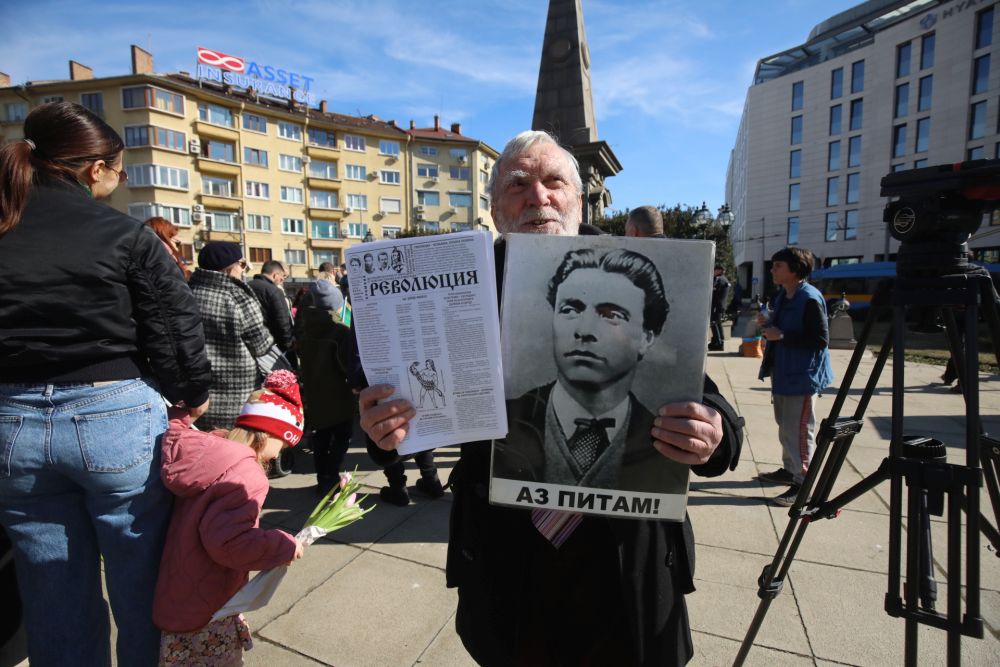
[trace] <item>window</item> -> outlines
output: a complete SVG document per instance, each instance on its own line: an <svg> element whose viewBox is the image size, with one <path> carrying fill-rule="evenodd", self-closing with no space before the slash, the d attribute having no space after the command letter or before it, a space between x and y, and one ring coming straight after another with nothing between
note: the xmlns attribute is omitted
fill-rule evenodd
<svg viewBox="0 0 1000 667"><path fill-rule="evenodd" d="M865 65L864 60L853 62L851 69L852 76L851 79L851 94L862 92L864 89L864 83Z"/></svg>
<svg viewBox="0 0 1000 667"><path fill-rule="evenodd" d="M368 225L360 223L348 223L348 236L353 237L359 238L363 238L367 234L368 230Z"/></svg>
<svg viewBox="0 0 1000 667"><path fill-rule="evenodd" d="M850 109L850 120L849 127L850 131L862 130L863 120L863 99L856 99L851 102Z"/></svg>
<svg viewBox="0 0 1000 667"><path fill-rule="evenodd" d="M402 231L401 227L394 226L382 226L382 237L385 239L397 239Z"/></svg>
<svg viewBox="0 0 1000 667"><path fill-rule="evenodd" d="M837 68L831 71L831 76L830 99L837 99L841 97L843 93L843 68Z"/></svg>
<svg viewBox="0 0 1000 667"><path fill-rule="evenodd" d="M490 207L489 199L484 196L479 196L479 206L480 210L487 211Z"/></svg>
<svg viewBox="0 0 1000 667"><path fill-rule="evenodd" d="M451 231L455 232L466 231L472 231L472 223L466 223L452 222L451 225Z"/></svg>
<svg viewBox="0 0 1000 667"><path fill-rule="evenodd" d="M244 147L244 153L243 160L245 164L266 167L268 166L268 156L267 151L261 149L257 149L249 147Z"/></svg>
<svg viewBox="0 0 1000 667"><path fill-rule="evenodd" d="M924 158L914 161L914 169L924 168L928 166L928 158Z"/></svg>
<svg viewBox="0 0 1000 667"><path fill-rule="evenodd" d="M245 195L250 198L269 199L269 184L264 182L250 181L245 181Z"/></svg>
<svg viewBox="0 0 1000 667"><path fill-rule="evenodd" d="M980 248L974 250L979 261L989 263L1000 263L1000 247L993 247L989 248Z"/></svg>
<svg viewBox="0 0 1000 667"><path fill-rule="evenodd" d="M488 173L484 171L480 171L479 174L479 180L481 184L485 185L487 184L489 179L489 175Z"/></svg>
<svg viewBox="0 0 1000 667"><path fill-rule="evenodd" d="M364 152L366 147L365 137L356 135L344 134L344 147L348 150Z"/></svg>
<svg viewBox="0 0 1000 667"><path fill-rule="evenodd" d="M301 188L289 186L281 186L280 191L280 199L282 202L295 203L303 203L303 189Z"/></svg>
<svg viewBox="0 0 1000 667"><path fill-rule="evenodd" d="M792 92L791 110L794 111L803 109L804 86L804 82L801 81L793 83Z"/></svg>
<svg viewBox="0 0 1000 667"><path fill-rule="evenodd" d="M271 232L271 218L269 215L255 214L249 214L246 216L247 224L247 229L250 231ZM255 262L260 260L251 260Z"/></svg>
<svg viewBox="0 0 1000 667"><path fill-rule="evenodd" d="M861 135L850 137L848 151L848 160L847 167L856 167L860 165L861 159Z"/></svg>
<svg viewBox="0 0 1000 667"><path fill-rule="evenodd" d="M392 213L396 214L401 213L401 200L397 198L390 198L382 197L379 201L379 210L385 213Z"/></svg>
<svg viewBox="0 0 1000 667"><path fill-rule="evenodd" d="M281 229L282 233L288 234L304 235L304 220L296 218L282 218Z"/></svg>
<svg viewBox="0 0 1000 667"><path fill-rule="evenodd" d="M790 152L789 178L799 178L801 175L801 150L794 150Z"/></svg>
<svg viewBox="0 0 1000 667"><path fill-rule="evenodd" d="M417 228L424 232L433 233L438 233L440 230L440 223L436 221L424 221L417 224Z"/></svg>
<svg viewBox="0 0 1000 667"><path fill-rule="evenodd" d="M179 168L148 164L142 165L130 165L125 167L128 177L128 187L154 186L187 190L189 186L188 170Z"/></svg>
<svg viewBox="0 0 1000 667"><path fill-rule="evenodd" d="M909 83L904 83L896 86L895 93L894 118L900 118L906 116L908 112Z"/></svg>
<svg viewBox="0 0 1000 667"><path fill-rule="evenodd" d="M921 40L921 48L920 69L923 70L933 67L934 63L935 41L935 33L930 33L930 34L923 36Z"/></svg>
<svg viewBox="0 0 1000 667"><path fill-rule="evenodd" d="M235 127L235 120L232 110L221 106L203 103L199 103L198 107L199 115L199 120L213 124L222 126L231 127Z"/></svg>
<svg viewBox="0 0 1000 667"><path fill-rule="evenodd" d="M858 203L859 199L860 181L860 173L853 173L847 175L847 184L846 203L851 204Z"/></svg>
<svg viewBox="0 0 1000 667"><path fill-rule="evenodd" d="M340 237L339 232L339 223L328 221L320 221L314 220L312 223L312 237L318 239L337 239Z"/></svg>
<svg viewBox="0 0 1000 667"><path fill-rule="evenodd" d="M427 178L438 178L438 166L431 164L419 164L418 162L417 171L418 177Z"/></svg>
<svg viewBox="0 0 1000 667"><path fill-rule="evenodd" d="M981 138L985 135L986 123L987 102L984 100L979 102L972 104L970 110L970 120L968 136L969 141Z"/></svg>
<svg viewBox="0 0 1000 667"><path fill-rule="evenodd" d="M203 193L209 195L225 197L231 197L233 192L233 181L227 178L218 177L202 176L202 185Z"/></svg>
<svg viewBox="0 0 1000 667"><path fill-rule="evenodd" d="M289 265L306 265L306 251L303 249L284 249L284 255L285 263Z"/></svg>
<svg viewBox="0 0 1000 667"><path fill-rule="evenodd" d="M911 48L911 42L907 42L898 46L897 45L896 62L896 77L899 78L908 76L910 72Z"/></svg>
<svg viewBox="0 0 1000 667"><path fill-rule="evenodd" d="M796 116L791 118L791 132L790 143L794 145L802 143L802 138L803 116Z"/></svg>
<svg viewBox="0 0 1000 667"><path fill-rule="evenodd" d="M170 206L154 203L132 203L128 205L128 214L133 217L143 221L151 217L158 216L162 217L174 224L183 227L191 227L190 208L175 206Z"/></svg>
<svg viewBox="0 0 1000 667"><path fill-rule="evenodd" d="M336 192L332 192L320 190L310 190L310 206L315 208L328 209L336 209L338 206L338 196Z"/></svg>
<svg viewBox="0 0 1000 667"><path fill-rule="evenodd" d="M919 82L918 93L918 99L917 112L923 112L931 109L931 101L933 85L933 76L929 75L921 78Z"/></svg>
<svg viewBox="0 0 1000 667"><path fill-rule="evenodd" d="M103 97L103 93L99 92L92 93L82 93L80 97L80 104L97 115L103 117L104 112Z"/></svg>
<svg viewBox="0 0 1000 667"><path fill-rule="evenodd" d="M125 128L125 143L127 147L144 146L149 145L172 150L186 152L186 137L183 132L152 126L133 126Z"/></svg>
<svg viewBox="0 0 1000 667"><path fill-rule="evenodd" d="M400 150L400 145L398 141L380 140L379 145L379 154L392 156L394 157L398 157Z"/></svg>
<svg viewBox="0 0 1000 667"><path fill-rule="evenodd" d="M180 115L184 115L184 97L179 94L150 86L137 86L122 89L122 105L123 109L144 108L151 108Z"/></svg>
<svg viewBox="0 0 1000 667"><path fill-rule="evenodd" d="M980 12L976 18L976 26L975 49L983 48L992 44L993 21L994 9L991 7Z"/></svg>
<svg viewBox="0 0 1000 667"><path fill-rule="evenodd" d="M284 121L278 121L278 136L285 139L297 141L301 141L302 137L302 127L297 124Z"/></svg>
<svg viewBox="0 0 1000 667"><path fill-rule="evenodd" d="M471 175L470 169L467 167L461 167L451 166L449 168L450 178L454 180L468 180Z"/></svg>
<svg viewBox="0 0 1000 667"><path fill-rule="evenodd" d="M347 206L352 209L359 210L368 210L367 199L367 195L355 194L348 194Z"/></svg>
<svg viewBox="0 0 1000 667"><path fill-rule="evenodd" d="M395 170L380 170L379 174L381 183L386 184L399 185L401 181L400 172Z"/></svg>
<svg viewBox="0 0 1000 667"><path fill-rule="evenodd" d="M836 241L838 236L839 213L835 212L826 213L825 220L825 241Z"/></svg>
<svg viewBox="0 0 1000 667"><path fill-rule="evenodd" d="M262 264L272 260L272 252L270 248L249 247L249 261L255 264Z"/></svg>
<svg viewBox="0 0 1000 667"><path fill-rule="evenodd" d="M313 160L309 163L308 172L310 177L326 179L337 179L337 163L320 160Z"/></svg>
<svg viewBox="0 0 1000 667"><path fill-rule="evenodd" d="M210 139L202 143L203 157L214 160L228 162L235 162L234 152L235 148L234 144L217 140Z"/></svg>
<svg viewBox="0 0 1000 667"><path fill-rule="evenodd" d="M472 207L472 195L469 193L458 193L448 192L449 204L452 207Z"/></svg>
<svg viewBox="0 0 1000 667"><path fill-rule="evenodd" d="M986 92L988 88L988 81L990 65L990 53L974 59L973 73L972 90L973 95Z"/></svg>
<svg viewBox="0 0 1000 667"><path fill-rule="evenodd" d="M840 140L829 142L828 149L828 171L834 171L840 169Z"/></svg>
<svg viewBox="0 0 1000 667"><path fill-rule="evenodd" d="M859 211L856 209L846 211L845 216L845 240L852 240L857 238L859 223Z"/></svg>
<svg viewBox="0 0 1000 667"><path fill-rule="evenodd" d="M899 163L891 165L891 173L896 173L905 170L905 164L903 163Z"/></svg>
<svg viewBox="0 0 1000 667"><path fill-rule="evenodd" d="M892 157L896 158L904 156L906 153L906 124L898 125L893 128L893 140Z"/></svg>
<svg viewBox="0 0 1000 667"><path fill-rule="evenodd" d="M929 146L930 117L917 120L916 132L915 152L919 153L928 151Z"/></svg>
<svg viewBox="0 0 1000 667"><path fill-rule="evenodd" d="M319 146L333 148L337 147L335 132L328 130L313 128L309 128L308 133L308 138L309 144Z"/></svg>
<svg viewBox="0 0 1000 667"><path fill-rule="evenodd" d="M367 175L365 166L348 164L346 168L345 178L349 180L365 180Z"/></svg>
<svg viewBox="0 0 1000 667"><path fill-rule="evenodd" d="M436 206L440 205L440 193L433 191L429 191L417 190L417 204L424 205Z"/></svg>
<svg viewBox="0 0 1000 667"><path fill-rule="evenodd" d="M985 158L985 150L983 146L978 146L967 149L967 160L976 160Z"/></svg>
<svg viewBox="0 0 1000 667"><path fill-rule="evenodd" d="M419 154L427 156L434 156L438 155L438 148L431 146L419 146Z"/></svg>
<svg viewBox="0 0 1000 667"><path fill-rule="evenodd" d="M829 133L831 136L840 134L842 130L842 105L835 105L830 108Z"/></svg>
<svg viewBox="0 0 1000 667"><path fill-rule="evenodd" d="M787 221L787 244L793 245L798 243L799 217L789 217Z"/></svg>
<svg viewBox="0 0 1000 667"><path fill-rule="evenodd" d="M449 148L449 153L452 158L456 158L461 159L467 158L468 154L467 149L463 148Z"/></svg>
<svg viewBox="0 0 1000 667"><path fill-rule="evenodd" d="M263 133L267 133L267 121L265 117L249 113L244 112L242 116L243 120L243 129L255 132Z"/></svg>
<svg viewBox="0 0 1000 667"><path fill-rule="evenodd" d="M45 104L64 101L64 96L60 95L52 95L48 96L44 96L42 99L42 103Z"/></svg>
<svg viewBox="0 0 1000 667"><path fill-rule="evenodd" d="M798 211L800 208L800 184L796 183L789 186L788 206L788 211Z"/></svg>
<svg viewBox="0 0 1000 667"><path fill-rule="evenodd" d="M826 207L835 206L839 205L839 177L830 177L827 180Z"/></svg>
<svg viewBox="0 0 1000 667"><path fill-rule="evenodd" d="M230 212L215 211L206 211L205 216L207 225L210 230L216 231L235 232L239 231L239 227L235 213Z"/></svg>
<svg viewBox="0 0 1000 667"><path fill-rule="evenodd" d="M313 250L313 260L314 266L318 266L328 262L337 266L339 266L341 262L339 252L331 250Z"/></svg>
<svg viewBox="0 0 1000 667"><path fill-rule="evenodd" d="M279 154L279 169L285 171L302 172L302 158L298 156Z"/></svg>

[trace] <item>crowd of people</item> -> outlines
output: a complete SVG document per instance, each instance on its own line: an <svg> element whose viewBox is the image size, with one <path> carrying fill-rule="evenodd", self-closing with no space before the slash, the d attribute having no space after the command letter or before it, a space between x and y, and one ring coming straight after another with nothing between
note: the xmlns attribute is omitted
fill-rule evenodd
<svg viewBox="0 0 1000 667"><path fill-rule="evenodd" d="M13 543L31 663L38 665L110 665L110 621L102 590L102 573L118 632L117 661L124 665L239 665L251 634L240 615L210 620L252 571L289 563L302 556L303 546L286 532L259 528L269 462L306 437L314 456L318 494L337 486L355 422L363 429L369 455L386 473L381 499L396 505L409 504L404 461L397 453L417 409L386 385L368 386L346 315L350 296L346 267L324 263L314 281L290 302L283 287L285 267L270 260L251 279L239 244L213 241L201 247L193 272L181 256L170 221L154 217L144 225L100 202L125 180L122 139L103 120L79 105L63 102L38 106L25 119L24 139L0 146L0 380L0 523ZM575 515L556 541L527 510L489 504L490 445L466 442L449 482L453 497L446 584L459 590L456 629L470 655L482 665L563 664L681 665L694 655L684 596L693 590L695 533L689 519L679 522ZM823 299L805 281L812 265L793 247L773 256L773 280L782 287L770 319L759 322L769 343L760 375L771 379L785 467L761 478L790 485L783 498L796 494L812 454L816 394L831 382ZM582 223L583 189L576 159L545 132L525 131L508 142L495 164L488 187L495 225L501 234L597 235L600 229ZM742 438L742 421L707 375L702 399L641 410L648 471L689 467L695 475L717 476L737 465ZM628 219L627 236L663 237L662 218L654 207L641 207ZM416 489L433 499L445 493L430 451L413 456L421 473ZM711 308L713 348L722 344L721 320L729 284L717 266ZM585 273L616 259L582 257L571 269ZM498 285L503 285L504 238L496 243ZM568 373L554 390L575 397L574 380ZM623 352L639 359L649 343Z"/></svg>

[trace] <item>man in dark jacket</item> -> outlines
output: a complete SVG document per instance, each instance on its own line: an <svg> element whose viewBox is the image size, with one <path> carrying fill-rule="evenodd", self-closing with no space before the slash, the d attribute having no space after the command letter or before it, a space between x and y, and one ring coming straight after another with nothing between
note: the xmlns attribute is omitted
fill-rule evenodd
<svg viewBox="0 0 1000 667"><path fill-rule="evenodd" d="M712 338L707 349L714 351L724 350L724 333L722 323L726 307L726 303L729 292L730 284L724 273L724 267L715 264L710 317Z"/></svg>
<svg viewBox="0 0 1000 667"><path fill-rule="evenodd" d="M558 664L684 665L694 653L683 595L693 590L694 540L689 522L667 522L586 516L558 548L536 528L530 511L489 505L490 446L484 442L463 444L461 458L450 480L454 494L446 573L448 586L458 588L457 632L472 657L483 665ZM490 184L493 217L500 231L573 235L601 233L595 228L581 224L582 185L576 160L544 132L523 132L508 143L496 164ZM738 419L707 377L703 403L672 403L657 409L649 447L668 459L693 466L695 474L719 475L738 458L741 433ZM366 388L360 395L361 426L373 441L368 450L380 461L391 460L416 411L406 400L387 400L394 391L387 385ZM505 248L502 240L496 248L498 274L502 273Z"/></svg>
<svg viewBox="0 0 1000 667"><path fill-rule="evenodd" d="M293 341L291 312L284 292L281 286L286 278L286 273L282 264L274 259L264 263L259 274L255 275L249 284L261 306L265 324L277 346L283 353L291 349Z"/></svg>

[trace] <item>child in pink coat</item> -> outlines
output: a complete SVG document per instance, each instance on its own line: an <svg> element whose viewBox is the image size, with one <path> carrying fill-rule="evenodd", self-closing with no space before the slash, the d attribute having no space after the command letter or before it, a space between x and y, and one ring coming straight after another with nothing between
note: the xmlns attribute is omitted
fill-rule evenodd
<svg viewBox="0 0 1000 667"><path fill-rule="evenodd" d="M265 466L276 458L283 447L296 445L302 437L302 404L295 376L287 370L269 374L262 390L253 393L242 409L232 431L207 433L192 429L188 418L172 419L164 439L161 476L165 485L176 497L155 592L153 620L162 631L160 665L210 666L241 665L243 650L251 647L249 629L241 614L211 622L211 618L248 580L249 571L271 569L302 557L303 545L285 531L259 528L259 515L269 487Z"/></svg>

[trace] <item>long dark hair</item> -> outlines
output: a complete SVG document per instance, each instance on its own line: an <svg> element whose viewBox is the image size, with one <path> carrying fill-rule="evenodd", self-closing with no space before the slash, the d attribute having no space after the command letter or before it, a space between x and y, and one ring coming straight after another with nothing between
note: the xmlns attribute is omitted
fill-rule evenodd
<svg viewBox="0 0 1000 667"><path fill-rule="evenodd" d="M110 166L124 150L124 143L118 133L99 117L81 105L69 102L55 102L37 107L26 117L24 125L24 140L10 142L0 147L0 237L10 231L19 223L32 187L48 176L77 184L77 174L86 164L102 160Z"/></svg>

